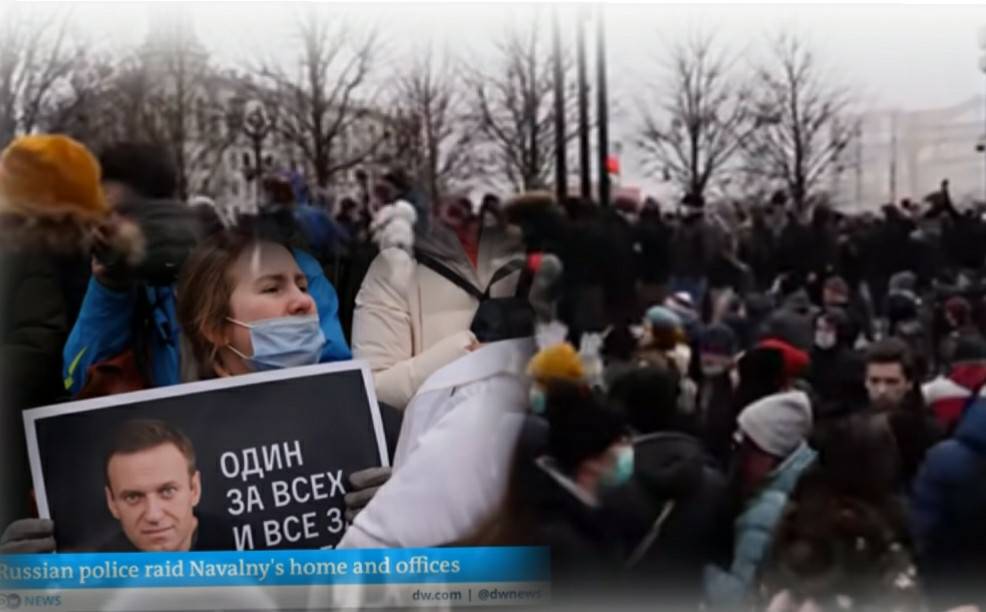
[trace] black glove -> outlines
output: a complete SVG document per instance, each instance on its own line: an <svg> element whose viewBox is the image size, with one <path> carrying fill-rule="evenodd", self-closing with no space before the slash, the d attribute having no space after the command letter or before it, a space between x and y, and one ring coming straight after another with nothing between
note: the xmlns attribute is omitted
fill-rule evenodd
<svg viewBox="0 0 986 612"><path fill-rule="evenodd" d="M35 519L22 519L15 521L8 526L0 537L0 554L12 554L47 553L56 551L56 544L54 536L54 522L48 519Z"/></svg>
<svg viewBox="0 0 986 612"><path fill-rule="evenodd" d="M350 475L351 492L345 495L344 500L346 505L345 518L350 524L355 517L370 501L382 485L388 481L392 472L391 467L374 467L355 472Z"/></svg>
<svg viewBox="0 0 986 612"><path fill-rule="evenodd" d="M146 255L135 270L136 277L152 286L169 286L175 282L179 271L186 258L203 237L204 231L193 210L182 203L164 200L148 200L140 203L135 209L134 216L146 240Z"/></svg>
<svg viewBox="0 0 986 612"><path fill-rule="evenodd" d="M121 219L113 228L107 228L94 250L94 255L103 268L102 277L110 281L109 286L117 286L134 281L140 281L153 286L169 286L175 282L179 271L186 258L205 234L203 225L192 209L182 203L168 200L139 200L127 201L118 209ZM132 236L135 232L139 236L139 240Z"/></svg>

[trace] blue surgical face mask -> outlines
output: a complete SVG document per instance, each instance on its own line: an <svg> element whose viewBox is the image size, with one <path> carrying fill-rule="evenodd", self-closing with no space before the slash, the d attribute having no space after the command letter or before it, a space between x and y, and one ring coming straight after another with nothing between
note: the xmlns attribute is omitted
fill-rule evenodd
<svg viewBox="0 0 986 612"><path fill-rule="evenodd" d="M546 396L544 390L540 387L533 384L529 392L529 405L532 412L537 415L542 415L546 412L547 402Z"/></svg>
<svg viewBox="0 0 986 612"><path fill-rule="evenodd" d="M309 316L289 316L244 323L230 318L226 318L233 324L249 329L253 353L252 357L245 355L231 345L226 345L230 350L242 358L256 371L265 371L297 366L311 365L318 363L326 341L316 314Z"/></svg>
<svg viewBox="0 0 986 612"><path fill-rule="evenodd" d="M634 449L632 445L622 445L618 448L617 460L613 470L603 475L601 482L604 486L611 487L618 487L626 483L632 478L634 471Z"/></svg>

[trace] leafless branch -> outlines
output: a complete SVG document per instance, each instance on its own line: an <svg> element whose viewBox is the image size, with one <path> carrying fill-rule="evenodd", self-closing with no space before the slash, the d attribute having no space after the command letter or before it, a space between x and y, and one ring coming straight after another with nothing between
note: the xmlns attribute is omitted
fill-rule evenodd
<svg viewBox="0 0 986 612"><path fill-rule="evenodd" d="M852 97L846 89L831 83L825 78L815 57L803 41L792 35L776 37L773 43L772 63L758 67L754 77L756 96L753 103L764 120L742 141L747 160L747 170L768 178L784 182L796 206L803 207L845 147L852 132L852 126L843 119L851 107Z"/></svg>

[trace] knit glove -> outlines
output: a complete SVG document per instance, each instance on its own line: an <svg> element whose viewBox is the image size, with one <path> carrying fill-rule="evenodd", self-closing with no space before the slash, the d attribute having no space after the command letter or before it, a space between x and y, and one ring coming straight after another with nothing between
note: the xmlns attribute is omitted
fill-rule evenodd
<svg viewBox="0 0 986 612"><path fill-rule="evenodd" d="M54 522L48 519L22 519L15 521L8 526L0 537L0 554L10 554L47 553L56 551L56 544L54 536Z"/></svg>
<svg viewBox="0 0 986 612"><path fill-rule="evenodd" d="M345 495L344 500L346 506L345 517L350 524L355 517L370 501L376 493L390 478L392 471L391 467L372 467L352 473L349 478L351 491Z"/></svg>

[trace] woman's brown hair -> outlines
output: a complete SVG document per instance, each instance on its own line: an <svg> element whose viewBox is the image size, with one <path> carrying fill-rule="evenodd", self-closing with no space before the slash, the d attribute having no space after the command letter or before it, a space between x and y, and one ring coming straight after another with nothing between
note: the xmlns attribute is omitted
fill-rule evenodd
<svg viewBox="0 0 986 612"><path fill-rule="evenodd" d="M183 335L195 361L194 374L199 379L215 378L215 358L220 347L216 345L216 339L221 337L223 327L229 314L229 305L234 286L229 271L244 251L259 240L256 235L234 230L227 230L213 235L198 246L190 255L183 266L177 285L177 316Z"/></svg>

